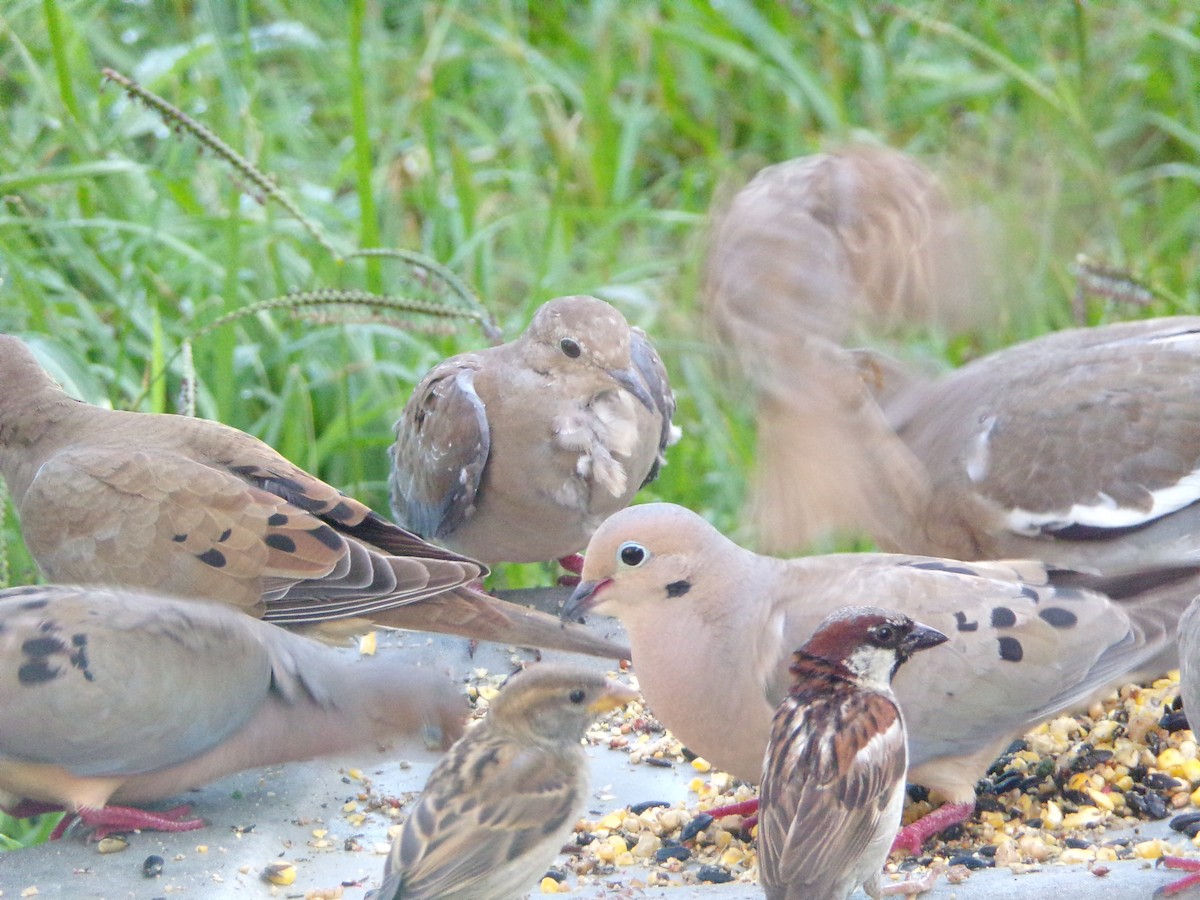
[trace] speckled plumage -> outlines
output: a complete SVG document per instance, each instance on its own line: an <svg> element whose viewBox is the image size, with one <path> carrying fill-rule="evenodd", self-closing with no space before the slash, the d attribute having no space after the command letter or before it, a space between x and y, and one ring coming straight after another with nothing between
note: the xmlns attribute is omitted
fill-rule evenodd
<svg viewBox="0 0 1200 900"><path fill-rule="evenodd" d="M486 717L455 744L430 776L423 793L394 841L385 869L383 884L373 900L452 898L520 898L536 888L537 881L560 850L582 808L587 794L587 759L579 740L597 715L636 698L636 692L590 671L540 664L512 677L492 702Z"/></svg>
<svg viewBox="0 0 1200 900"><path fill-rule="evenodd" d="M286 460L263 442L234 428L199 418L108 410L73 400L51 379L21 340L0 334L0 472L8 485L29 551L50 581L113 584L180 596L217 599L278 624L305 625L363 619L345 626L366 628L371 623L611 656L622 649L582 629L565 633L553 618L482 594L464 586L487 571L476 561L425 542Z"/></svg>
<svg viewBox="0 0 1200 900"><path fill-rule="evenodd" d="M770 900L846 899L861 884L872 898L880 896L880 873L901 820L907 764L907 741L903 718L890 687L892 675L914 653L944 644L946 636L904 616L878 608L850 607L835 611L818 626L812 638L794 653L789 671L794 683L775 714L763 768L758 840L760 880Z"/></svg>
<svg viewBox="0 0 1200 900"><path fill-rule="evenodd" d="M675 403L662 362L643 332L630 327L619 311L595 297L573 296L551 300L539 309L525 333L509 344L454 356L432 369L414 391L397 422L390 481L393 513L398 521L423 536L487 562L532 562L559 558L580 550L596 527L609 514L627 505L640 487L654 478L676 431L671 424Z"/></svg>
<svg viewBox="0 0 1200 900"><path fill-rule="evenodd" d="M13 809L24 799L100 815L107 802L137 803L164 799L243 769L351 750L398 734L423 735L444 747L461 734L466 708L464 697L443 674L402 663L397 656L357 659L312 640L239 613L227 606L101 587L43 586L0 591L0 808Z"/></svg>
<svg viewBox="0 0 1200 900"><path fill-rule="evenodd" d="M1054 571L1038 562L965 562L888 554L837 554L785 560L757 555L729 541L696 514L672 504L643 504L614 515L598 530L588 547L581 585L563 613L567 618L589 608L618 616L627 627L640 686L653 712L691 749L744 780L757 780L774 710L786 692L788 656L832 609L849 604L883 604L941 630L952 639L942 651L918 657L899 674L894 686L908 720L913 768L909 779L937 790L954 803L973 802L975 782L1008 740L1032 723L1075 704L1173 649L1176 620L1198 588L1196 572L1148 571L1121 580Z"/></svg>

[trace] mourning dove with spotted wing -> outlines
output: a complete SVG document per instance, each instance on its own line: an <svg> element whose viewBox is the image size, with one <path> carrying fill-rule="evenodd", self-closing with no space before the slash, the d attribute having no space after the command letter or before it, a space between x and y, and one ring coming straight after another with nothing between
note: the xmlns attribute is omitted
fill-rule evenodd
<svg viewBox="0 0 1200 900"><path fill-rule="evenodd" d="M588 761L580 742L587 727L600 714L636 699L637 692L592 671L540 664L512 676L492 702L485 717L452 747L430 776L424 790L392 844L381 888L372 896L377 900L471 897L505 900L528 895L561 849L583 808L588 791Z"/></svg>
<svg viewBox="0 0 1200 900"><path fill-rule="evenodd" d="M672 504L644 504L615 513L594 535L586 552L582 580L562 615L567 619L591 609L619 617L627 628L640 687L652 711L689 748L745 781L757 781L775 709L787 692L789 655L830 611L846 605L882 605L944 632L951 640L936 653L917 655L897 676L893 686L908 722L912 780L936 790L949 802L906 833L903 845L915 849L929 836L972 813L975 782L1012 737L1034 723L1083 702L1141 667L1169 668L1177 621L1200 584L1196 569L1154 569L1106 578L1053 569L1038 562L974 562L885 554L836 554L784 560L756 554L731 542L695 513Z"/></svg>
<svg viewBox="0 0 1200 900"><path fill-rule="evenodd" d="M0 334L0 471L8 486L29 551L47 578L55 582L110 584L187 597L216 599L277 624L364 627L367 623L618 657L624 649L585 630L563 631L553 617L488 596L465 586L487 571L480 563L422 540L300 468L251 435L216 422L189 417L108 410L73 400L52 380L20 339Z"/></svg>
<svg viewBox="0 0 1200 900"><path fill-rule="evenodd" d="M460 735L467 710L464 696L443 673L402 663L397 656L359 658L240 613L229 606L112 588L58 585L18 588L0 592L0 807L21 813L23 805L66 809L100 830L188 830L204 823L181 818L182 809L159 815L108 803L143 803L171 797L243 769L349 751L399 735L415 735L444 748Z"/></svg>
<svg viewBox="0 0 1200 900"><path fill-rule="evenodd" d="M628 505L637 490L657 475L665 449L678 435L671 422L675 405L663 364L647 338L608 303L587 295L553 299L540 307L526 331L511 343L455 356L436 366L417 386L397 422L390 483L393 512L398 522L424 537L488 563L546 561L578 552L605 516Z"/></svg>

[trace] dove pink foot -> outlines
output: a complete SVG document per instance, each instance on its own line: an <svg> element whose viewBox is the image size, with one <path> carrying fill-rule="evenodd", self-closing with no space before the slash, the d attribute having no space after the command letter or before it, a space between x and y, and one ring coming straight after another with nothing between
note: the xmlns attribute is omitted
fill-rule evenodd
<svg viewBox="0 0 1200 900"><path fill-rule="evenodd" d="M967 821L974 812L974 803L948 803L935 810L901 829L893 842L892 851L903 850L910 855L915 856L919 855L924 843L934 835L953 825Z"/></svg>
<svg viewBox="0 0 1200 900"><path fill-rule="evenodd" d="M191 819L185 818L192 812L189 805L181 805L166 810L158 811L148 811L131 807L107 806L97 809L82 809L78 813L66 815L50 835L50 840L58 840L76 819L91 830L91 840L99 840L113 833L133 830L175 832L194 830L204 827L208 823L198 818Z"/></svg>
<svg viewBox="0 0 1200 900"><path fill-rule="evenodd" d="M742 802L712 808L706 811L715 818L722 818L735 815L752 817L756 822L759 805L759 801L756 797ZM744 824L746 828L753 827L754 821Z"/></svg>
<svg viewBox="0 0 1200 900"><path fill-rule="evenodd" d="M1190 874L1171 883L1158 888L1152 896L1156 898L1177 896L1200 884L1200 859L1165 856L1159 860L1167 869L1176 869L1190 872Z"/></svg>
<svg viewBox="0 0 1200 900"><path fill-rule="evenodd" d="M565 587L574 587L579 584L584 562L584 558L581 554L575 553L563 557L558 560L559 565L569 573L561 576L556 580L559 585Z"/></svg>

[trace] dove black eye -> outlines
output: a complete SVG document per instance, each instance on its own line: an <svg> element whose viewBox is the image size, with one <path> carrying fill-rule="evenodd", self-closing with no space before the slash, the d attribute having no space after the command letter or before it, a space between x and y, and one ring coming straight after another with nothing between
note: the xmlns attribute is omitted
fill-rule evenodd
<svg viewBox="0 0 1200 900"><path fill-rule="evenodd" d="M571 703L576 704L582 703L586 697L586 692L582 689L574 689L569 695L569 699Z"/></svg>
<svg viewBox="0 0 1200 900"><path fill-rule="evenodd" d="M628 566L635 567L641 565L645 560L647 556L645 548L634 542L628 542L619 547L619 557L622 563Z"/></svg>
<svg viewBox="0 0 1200 900"><path fill-rule="evenodd" d="M579 357L582 351L579 343L573 339L569 338L564 338L560 340L560 349L566 356L573 359Z"/></svg>

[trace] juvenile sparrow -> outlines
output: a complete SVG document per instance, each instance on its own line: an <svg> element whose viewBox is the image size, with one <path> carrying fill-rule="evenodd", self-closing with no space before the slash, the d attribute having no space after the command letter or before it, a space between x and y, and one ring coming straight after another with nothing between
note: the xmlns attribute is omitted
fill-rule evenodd
<svg viewBox="0 0 1200 900"><path fill-rule="evenodd" d="M895 686L910 732L911 780L937 791L948 803L906 829L902 845L914 850L929 836L973 813L976 781L1010 740L1038 721L1078 704L1142 667L1170 668L1173 655L1177 618L1200 588L1196 569L1152 569L1110 579L1062 571L1029 561L967 563L954 560L875 553L836 554L786 560L754 554L728 540L698 515L679 506L658 503L630 507L607 520L590 541L580 584L562 613L570 619L592 608L619 617L627 628L641 691L656 715L689 748L745 781L757 781L774 711L787 692L789 656L830 612L847 604L882 604L938 628L951 638L944 651L918 657L899 674Z"/></svg>
<svg viewBox="0 0 1200 900"><path fill-rule="evenodd" d="M588 725L600 714L636 699L637 692L588 670L541 664L516 674L502 687L483 720L456 743L431 774L421 796L393 842L375 900L457 898L504 900L530 893L563 844L585 803L589 771L581 740Z"/></svg>
<svg viewBox="0 0 1200 900"><path fill-rule="evenodd" d="M789 671L795 682L775 715L763 767L760 797L758 844L760 880L770 900L845 900L860 884L873 899L881 896L880 873L900 824L908 759L905 722L890 686L893 675L912 654L947 642L947 636L898 613L870 607L847 607L830 614L794 655Z"/></svg>

